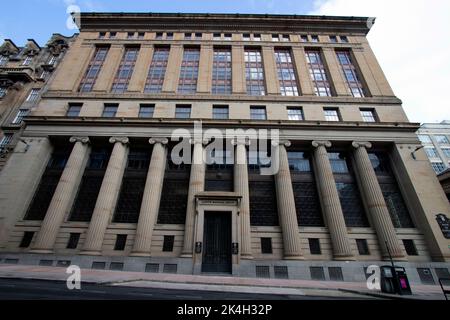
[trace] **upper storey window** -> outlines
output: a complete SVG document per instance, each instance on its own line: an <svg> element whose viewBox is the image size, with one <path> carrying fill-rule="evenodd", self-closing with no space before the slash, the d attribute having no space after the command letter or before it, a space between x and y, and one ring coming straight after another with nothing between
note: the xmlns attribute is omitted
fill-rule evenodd
<svg viewBox="0 0 450 320"><path fill-rule="evenodd" d="M246 81L247 89L247 94L252 95L265 95L264 72L261 51L258 49L246 49L245 52Z"/></svg>
<svg viewBox="0 0 450 320"><path fill-rule="evenodd" d="M289 42L290 40L290 36L288 34L285 34L281 35L281 41L285 42Z"/></svg>
<svg viewBox="0 0 450 320"><path fill-rule="evenodd" d="M109 38L111 39L115 39L117 36L117 32L110 32Z"/></svg>
<svg viewBox="0 0 450 320"><path fill-rule="evenodd" d="M81 92L91 92L99 73L106 58L109 48L103 47L98 47L91 61L90 62L86 72L81 82L79 90Z"/></svg>
<svg viewBox="0 0 450 320"><path fill-rule="evenodd" d="M340 39L342 43L348 43L349 41L347 36L340 36Z"/></svg>
<svg viewBox="0 0 450 320"><path fill-rule="evenodd" d="M162 40L163 38L163 33L159 32L157 33L156 34L156 38L155 36L156 40Z"/></svg>
<svg viewBox="0 0 450 320"><path fill-rule="evenodd" d="M221 40L221 34L219 33L214 33L213 36L213 40Z"/></svg>
<svg viewBox="0 0 450 320"><path fill-rule="evenodd" d="M170 32L166 34L166 40L173 40L173 36L174 36L172 32Z"/></svg>
<svg viewBox="0 0 450 320"><path fill-rule="evenodd" d="M362 84L359 78L357 73L356 68L352 62L351 56L349 51L337 51L336 53L348 86L348 88L353 97L364 97L364 92Z"/></svg>
<svg viewBox="0 0 450 320"><path fill-rule="evenodd" d="M161 93L163 85L166 71L167 67L170 48L165 46L164 48L160 47L161 48L155 48L152 61L149 70L148 76L147 78L144 93Z"/></svg>
<svg viewBox="0 0 450 320"><path fill-rule="evenodd" d="M27 56L24 60L22 64L24 66L28 66L32 63L33 57L31 56Z"/></svg>
<svg viewBox="0 0 450 320"><path fill-rule="evenodd" d="M214 52L213 68L212 85L212 94L231 94L232 90L232 66L231 49L215 49Z"/></svg>
<svg viewBox="0 0 450 320"><path fill-rule="evenodd" d="M243 36L243 41L250 41L251 39L251 35L248 33L244 33Z"/></svg>
<svg viewBox="0 0 450 320"><path fill-rule="evenodd" d="M226 33L225 35L224 33L224 40L227 41L231 41L232 39L232 34L230 34Z"/></svg>
<svg viewBox="0 0 450 320"><path fill-rule="evenodd" d="M326 72L325 67L322 61L321 55L319 50L307 50L305 52L311 78L314 84L314 88L316 96L331 96L331 90L330 85L328 81Z"/></svg>
<svg viewBox="0 0 450 320"><path fill-rule="evenodd" d="M106 32L99 32L99 39L105 39L106 37Z"/></svg>
<svg viewBox="0 0 450 320"><path fill-rule="evenodd" d="M182 94L192 94L196 93L199 64L200 56L200 52L199 48L185 48L184 50L183 59L180 71L180 76L179 81L178 92Z"/></svg>
<svg viewBox="0 0 450 320"><path fill-rule="evenodd" d="M333 43L337 43L338 41L337 40L337 36L329 36L330 42Z"/></svg>
<svg viewBox="0 0 450 320"><path fill-rule="evenodd" d="M317 42L315 43L319 42L319 37L316 35L312 35L311 38L311 42Z"/></svg>
<svg viewBox="0 0 450 320"><path fill-rule="evenodd" d="M4 66L8 63L9 59L7 56L5 56L1 55L0 58L0 66Z"/></svg>
<svg viewBox="0 0 450 320"><path fill-rule="evenodd" d="M277 42L279 41L279 35L277 34L272 34L272 41Z"/></svg>
<svg viewBox="0 0 450 320"><path fill-rule="evenodd" d="M276 61L280 86L281 95L286 96L299 96L298 90L297 83L294 66L292 62L292 59L290 51L285 49L275 49L275 55Z"/></svg>
<svg viewBox="0 0 450 320"><path fill-rule="evenodd" d="M308 36L306 35L301 35L300 37L300 41L303 42L308 42Z"/></svg>
<svg viewBox="0 0 450 320"><path fill-rule="evenodd" d="M253 34L253 41L261 41L261 34Z"/></svg>
<svg viewBox="0 0 450 320"><path fill-rule="evenodd" d="M185 33L184 35L184 39L187 40L192 40L192 33Z"/></svg>
<svg viewBox="0 0 450 320"><path fill-rule="evenodd" d="M112 93L122 93L126 91L133 72L139 51L139 48L126 48L121 62L112 87Z"/></svg>

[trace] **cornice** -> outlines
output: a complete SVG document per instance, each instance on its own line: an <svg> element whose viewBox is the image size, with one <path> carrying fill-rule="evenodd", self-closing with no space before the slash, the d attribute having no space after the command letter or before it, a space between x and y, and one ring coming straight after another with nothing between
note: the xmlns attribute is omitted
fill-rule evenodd
<svg viewBox="0 0 450 320"><path fill-rule="evenodd" d="M288 129L299 130L331 130L354 131L379 131L384 132L388 131L407 132L415 133L420 126L420 123L411 123L407 122L401 123L396 123L386 122L380 123L352 122L347 121L339 122L313 121L264 120L265 121L245 120L226 120L204 119L173 119L155 118L151 119L131 118L112 118L84 117L78 118L56 117L29 116L24 119L27 124L27 128L34 126L68 126L109 127L113 126L118 127L171 127L175 128L188 127L193 127L195 121L201 121L203 128L216 128L220 129L235 128L253 128L276 129L284 130Z"/></svg>
<svg viewBox="0 0 450 320"><path fill-rule="evenodd" d="M41 96L46 99L66 99L89 100L112 100L119 101L123 100L154 101L226 101L230 103L235 102L267 103L277 102L288 103L314 103L331 104L335 103L352 104L382 104L389 105L402 104L402 101L396 97L367 97L363 98L345 97L329 97L307 96L288 97L279 95L255 96L242 95L238 94L224 95L199 94L191 95L169 94L159 94L129 93L114 94L110 93L84 93L61 91L48 91Z"/></svg>
<svg viewBox="0 0 450 320"><path fill-rule="evenodd" d="M109 30L113 29L120 30L126 30L127 28L140 29L165 29L169 28L180 29L211 30L226 30L230 31L235 30L280 31L305 32L316 31L316 32L327 31L367 34L375 20L374 18L362 17L324 16L292 15L252 14L195 14L187 13L183 14L179 13L81 13L79 21L79 27L81 31L88 31Z"/></svg>

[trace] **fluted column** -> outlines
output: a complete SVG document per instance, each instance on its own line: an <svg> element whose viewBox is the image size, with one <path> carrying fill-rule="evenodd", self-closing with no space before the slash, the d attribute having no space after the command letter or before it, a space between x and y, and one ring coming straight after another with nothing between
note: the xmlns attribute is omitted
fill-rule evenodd
<svg viewBox="0 0 450 320"><path fill-rule="evenodd" d="M61 177L43 221L33 248L31 251L37 253L51 253L53 249L60 227L63 222L66 215L70 209L80 182L87 160L89 152L89 137L71 137L70 142L75 144Z"/></svg>
<svg viewBox="0 0 450 320"><path fill-rule="evenodd" d="M128 149L127 146L130 140L126 137L112 137L109 141L114 144L113 150L102 183L96 203L83 248L81 254L88 255L100 255L101 253L104 237L110 218L114 211L116 205L127 160Z"/></svg>
<svg viewBox="0 0 450 320"><path fill-rule="evenodd" d="M298 225L294 195L286 148L292 144L288 141L281 141L277 143L276 152L278 152L279 158L279 169L275 177L276 190L278 209L279 218L282 231L284 252L284 259L295 260L304 259L301 250L301 242Z"/></svg>
<svg viewBox="0 0 450 320"><path fill-rule="evenodd" d="M353 254L351 248L346 226L334 177L326 148L331 146L331 142L327 141L313 141L312 144L314 148L314 162L315 166L314 170L320 195L322 208L327 224L332 242L334 259L338 260L347 260L352 258Z"/></svg>
<svg viewBox="0 0 450 320"><path fill-rule="evenodd" d="M390 252L393 258L403 258L404 254L391 219L388 209L374 170L367 152L367 148L371 148L371 143L367 142L353 142L352 145L355 149L354 152L354 156L356 167L360 181L361 186L368 210L379 241L383 259L389 259L389 254L386 247L386 242L389 247Z"/></svg>
<svg viewBox="0 0 450 320"><path fill-rule="evenodd" d="M168 139L164 138L152 138L148 142L154 145L143 196L138 223L133 249L131 255L134 256L150 256L151 244L152 236L155 223L158 215L162 190L163 186L165 172L167 151L166 146L168 143Z"/></svg>
<svg viewBox="0 0 450 320"><path fill-rule="evenodd" d="M240 216L241 222L241 245L240 253L242 259L253 259L251 248L251 236L250 213L249 186L246 145L248 145L248 141L244 139L235 139L232 143L236 146L234 170L234 191L241 196Z"/></svg>
<svg viewBox="0 0 450 320"><path fill-rule="evenodd" d="M204 150L203 145L207 142L200 139L194 139L190 142L194 145L191 168L187 207L185 225L184 242L181 257L192 257L193 253L194 233L195 215L196 213L195 196L199 193L204 191L205 177L205 171Z"/></svg>

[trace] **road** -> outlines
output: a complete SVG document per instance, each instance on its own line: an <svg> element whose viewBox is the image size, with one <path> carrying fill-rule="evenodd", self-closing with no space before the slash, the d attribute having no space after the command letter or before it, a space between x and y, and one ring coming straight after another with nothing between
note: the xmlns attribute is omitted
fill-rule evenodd
<svg viewBox="0 0 450 320"><path fill-rule="evenodd" d="M81 290L68 290L65 282L21 279L0 279L0 300L108 300L306 300L331 299L326 297L290 295L256 294L246 293L214 292L209 291L144 288L117 286L110 286L95 284L82 284Z"/></svg>

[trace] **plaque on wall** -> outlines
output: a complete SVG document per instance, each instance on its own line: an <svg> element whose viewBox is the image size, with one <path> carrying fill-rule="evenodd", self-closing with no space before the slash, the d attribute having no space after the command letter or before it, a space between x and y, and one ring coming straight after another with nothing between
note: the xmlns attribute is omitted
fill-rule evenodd
<svg viewBox="0 0 450 320"><path fill-rule="evenodd" d="M443 234L446 239L450 239L450 219L444 214L437 214L436 217L436 219L440 227Z"/></svg>

